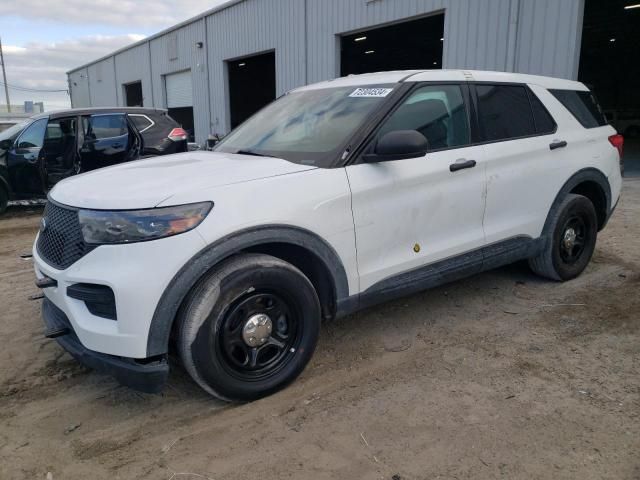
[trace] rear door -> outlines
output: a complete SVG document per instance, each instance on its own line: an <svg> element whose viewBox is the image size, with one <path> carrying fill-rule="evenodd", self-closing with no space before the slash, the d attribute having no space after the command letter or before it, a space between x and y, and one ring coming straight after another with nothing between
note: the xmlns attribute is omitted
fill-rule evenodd
<svg viewBox="0 0 640 480"><path fill-rule="evenodd" d="M130 130L125 113L111 113L109 114L99 114L82 117L83 144L80 150L81 162L81 171L87 171L121 163L129 159L130 142L136 138L130 139Z"/></svg>
<svg viewBox="0 0 640 480"><path fill-rule="evenodd" d="M485 198L485 160L483 147L472 145L469 118L467 88L464 84L427 84L416 86L377 130L367 148L372 148L380 137L389 131L404 130L417 130L427 138L431 147L426 155L415 158L375 163L361 163L346 167L352 194L352 207L355 227L360 290L364 291L380 282L429 264L472 251L476 252L475 259L470 256L466 259L479 269L482 259L479 249L484 245L483 218ZM451 167L456 164L469 166L461 169Z"/></svg>
<svg viewBox="0 0 640 480"><path fill-rule="evenodd" d="M43 118L35 121L24 130L17 139L13 146L9 151L7 157L9 176L12 188L17 195L39 195L43 194L45 190L40 168L41 156L43 153L43 147L48 118Z"/></svg>
<svg viewBox="0 0 640 480"><path fill-rule="evenodd" d="M472 86L477 95L478 120L484 143L483 147L487 158L487 196L484 228L488 244L520 237L538 238L548 213L550 204L566 179L560 173L568 150L556 133L557 125L543 104L528 86L523 84L483 84Z"/></svg>

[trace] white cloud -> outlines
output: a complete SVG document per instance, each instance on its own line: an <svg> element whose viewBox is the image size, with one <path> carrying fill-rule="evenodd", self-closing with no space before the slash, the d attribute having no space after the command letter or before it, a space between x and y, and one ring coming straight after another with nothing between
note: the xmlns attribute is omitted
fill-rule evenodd
<svg viewBox="0 0 640 480"><path fill-rule="evenodd" d="M66 72L72 68L100 57L131 43L143 39L144 35L132 34L115 36L97 36L85 37L48 44L31 42L19 47L9 45L3 46L5 61L7 68L7 84L37 89L47 89L51 90L68 88ZM68 94L63 93L28 92L11 89L11 104L20 104L26 100L44 101L46 109L66 108L70 106ZM3 96L0 103L4 103Z"/></svg>
<svg viewBox="0 0 640 480"><path fill-rule="evenodd" d="M19 0L0 0L0 17L17 17L36 21L57 32L64 31L65 26L80 25L105 25L120 32L124 28L131 31L159 31L230 0L90 0ZM40 89L68 89L66 71L96 59L143 38L141 34L123 35L81 37L49 44L32 42L21 45L3 45L7 69L7 84ZM44 101L46 109L70 107L69 96L65 93L22 92L10 89L11 104L21 104L24 100ZM0 103L4 103L3 91L0 87Z"/></svg>
<svg viewBox="0 0 640 480"><path fill-rule="evenodd" d="M8 45L4 45L6 46L3 46L3 50L4 54L13 53L20 53L26 50L24 47Z"/></svg>
<svg viewBox="0 0 640 480"><path fill-rule="evenodd" d="M83 23L121 25L156 26L169 26L195 15L222 3L226 0L115 0L66 0L62 1L42 0L23 0L19 2L4 0L0 3L0 16L9 15L56 21L63 23Z"/></svg>

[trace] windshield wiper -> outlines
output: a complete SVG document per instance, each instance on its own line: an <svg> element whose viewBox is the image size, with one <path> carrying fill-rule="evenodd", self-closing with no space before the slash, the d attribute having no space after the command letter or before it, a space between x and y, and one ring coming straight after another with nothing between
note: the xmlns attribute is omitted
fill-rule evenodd
<svg viewBox="0 0 640 480"><path fill-rule="evenodd" d="M242 149L235 152L237 154L247 155L263 157L271 157L270 155L262 154L252 150L248 149Z"/></svg>

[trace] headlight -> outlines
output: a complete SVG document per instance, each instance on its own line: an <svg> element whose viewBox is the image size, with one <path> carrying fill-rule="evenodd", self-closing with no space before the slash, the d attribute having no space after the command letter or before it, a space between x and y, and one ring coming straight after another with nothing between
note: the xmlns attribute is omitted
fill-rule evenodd
<svg viewBox="0 0 640 480"><path fill-rule="evenodd" d="M189 231L196 227L202 222L213 207L213 203L207 202L193 204L138 210L117 211L79 210L79 220L85 242L89 244L107 244L130 243L157 239L175 235Z"/></svg>

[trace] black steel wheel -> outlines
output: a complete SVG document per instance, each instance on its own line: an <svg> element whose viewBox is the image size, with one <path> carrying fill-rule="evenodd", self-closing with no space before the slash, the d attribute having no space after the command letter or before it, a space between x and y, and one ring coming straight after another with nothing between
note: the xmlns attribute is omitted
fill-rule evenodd
<svg viewBox="0 0 640 480"><path fill-rule="evenodd" d="M561 230L559 250L559 254L563 262L569 265L575 264L581 257L584 252L586 244L587 228L584 216L574 214L569 217L564 224Z"/></svg>
<svg viewBox="0 0 640 480"><path fill-rule="evenodd" d="M528 261L533 271L540 275L554 280L565 281L576 277L582 273L588 264L594 252L597 236L598 223L594 206L588 198L575 194L568 194L550 213L548 231L543 234L545 245L542 251L535 257Z"/></svg>
<svg viewBox="0 0 640 480"><path fill-rule="evenodd" d="M321 313L316 291L307 277L292 265L274 257L258 254L247 254L228 259L196 285L185 301L178 318L178 347L184 366L196 382L209 393L225 400L248 401L274 393L291 382L302 372L312 355L318 339Z"/></svg>
<svg viewBox="0 0 640 480"><path fill-rule="evenodd" d="M253 291L237 300L223 317L221 333L217 336L221 347L215 350L221 355L221 361L231 374L248 381L257 380L276 373L294 356L300 341L300 330L297 323L302 314L295 303L290 301L285 294L276 293L272 291L258 292Z"/></svg>

